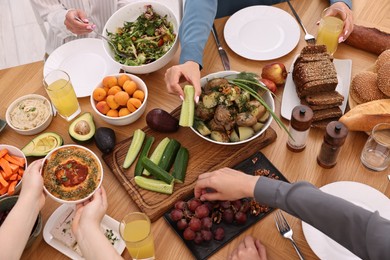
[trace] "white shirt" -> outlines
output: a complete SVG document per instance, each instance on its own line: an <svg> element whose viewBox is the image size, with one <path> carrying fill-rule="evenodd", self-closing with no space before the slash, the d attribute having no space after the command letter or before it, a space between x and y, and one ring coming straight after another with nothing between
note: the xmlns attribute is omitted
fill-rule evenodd
<svg viewBox="0 0 390 260"><path fill-rule="evenodd" d="M66 14L69 9L80 9L86 12L87 16L91 23L96 24L96 30L101 33L104 27L106 22L114 12L124 5L128 4L131 0L31 0L32 6L42 19L45 22L49 25L46 41L46 53L50 54L58 47L65 43L78 38L96 37L96 34L93 32L87 35L76 36L67 29L64 23Z"/></svg>

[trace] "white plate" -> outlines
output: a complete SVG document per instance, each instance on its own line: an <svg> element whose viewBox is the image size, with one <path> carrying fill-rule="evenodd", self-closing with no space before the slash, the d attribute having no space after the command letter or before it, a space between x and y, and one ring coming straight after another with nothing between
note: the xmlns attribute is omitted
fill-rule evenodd
<svg viewBox="0 0 390 260"><path fill-rule="evenodd" d="M79 39L71 41L59 47L49 56L44 65L43 75L46 75L53 70L58 69L62 69L68 73L76 93L77 97L85 97L91 95L93 90L106 75L118 73L120 70L120 66L113 62L111 58L105 53L102 40L94 38L86 38L84 39Z"/></svg>
<svg viewBox="0 0 390 260"><path fill-rule="evenodd" d="M63 204L54 211L47 221L44 228L43 233L44 240L51 246L70 258L76 260L80 260L84 259L78 254L74 251L53 237L50 232L59 217L64 214L68 207L74 207L74 205ZM111 229L115 235L119 240L114 243L114 247L119 254L121 255L126 246L124 241L121 238L119 232L119 222L112 218L107 215L105 215L102 220L101 226L105 229Z"/></svg>
<svg viewBox="0 0 390 260"><path fill-rule="evenodd" d="M344 199L368 210L373 212L377 210L381 216L390 220L390 201L384 194L369 186L361 183L346 181L337 182L331 183L320 188L324 192L331 194ZM322 260L341 259L345 260L354 259L361 259L321 232L305 222L302 222L302 227L304 235L309 245L315 254Z"/></svg>
<svg viewBox="0 0 390 260"><path fill-rule="evenodd" d="M258 5L260 6L253 6L242 9L232 15L228 20L224 28L224 36L227 44L237 54L248 59L255 60L269 60L278 58L285 55L295 48L300 38L300 29L295 19L288 13L281 9L275 7Z"/></svg>
<svg viewBox="0 0 390 260"><path fill-rule="evenodd" d="M343 60L339 59L334 59L333 62L335 66L337 74L338 82L336 89L344 98L344 100L340 108L344 114L348 100L350 84L351 77L351 73L352 61L348 59ZM293 108L301 103L296 91L296 87L292 77L293 66L295 62L293 62L289 71L284 88L281 107L281 115L286 119L290 120ZM295 60L298 56L296 56L294 60Z"/></svg>

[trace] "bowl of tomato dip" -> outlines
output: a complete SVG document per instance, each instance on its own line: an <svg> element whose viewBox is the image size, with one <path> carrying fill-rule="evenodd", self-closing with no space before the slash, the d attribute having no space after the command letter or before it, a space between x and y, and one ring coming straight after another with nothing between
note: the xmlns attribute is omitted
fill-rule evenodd
<svg viewBox="0 0 390 260"><path fill-rule="evenodd" d="M87 148L77 145L64 145L53 150L44 158L41 171L44 182L44 189L47 194L56 201L60 203L69 203L73 204L80 203L90 198L101 185L103 178L103 167L97 155Z"/></svg>

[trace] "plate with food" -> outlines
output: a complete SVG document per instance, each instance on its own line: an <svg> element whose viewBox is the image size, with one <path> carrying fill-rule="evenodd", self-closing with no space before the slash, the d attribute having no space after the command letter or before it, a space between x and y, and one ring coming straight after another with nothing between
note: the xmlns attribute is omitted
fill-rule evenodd
<svg viewBox="0 0 390 260"><path fill-rule="evenodd" d="M288 13L282 9L270 6L257 5L242 9L235 13L228 19L224 28L224 36L227 44L237 54L245 58L253 60L272 60L283 56L289 53L298 44L300 36L300 29L295 19Z"/></svg>
<svg viewBox="0 0 390 260"><path fill-rule="evenodd" d="M311 98L310 102L315 102L316 105L308 105L319 112L320 110L325 111L326 109L333 110L337 109L337 116L341 116L345 111L348 100L351 77L352 60L346 59L333 59L334 68L336 74L332 76L332 79L321 79L324 80L330 80L325 84L335 84L336 88L331 91L326 91L321 93L317 92L313 94L308 94ZM292 63L290 70L287 77L283 93L281 108L281 115L286 119L290 120L292 111L294 107L301 104L301 100L297 92L296 85L293 80L293 75L294 64L298 56L297 56ZM323 68L315 69L318 63L313 65L314 74L316 69L320 78L323 73ZM335 82L329 82L332 80L337 79ZM328 103L333 100L336 101L333 103Z"/></svg>
<svg viewBox="0 0 390 260"><path fill-rule="evenodd" d="M164 214L164 218L182 240L187 247L197 259L206 259L216 252L245 230L265 217L272 212L273 208L257 203L253 198L244 198L240 200L232 201L203 202L192 197L185 200L180 200L175 203L174 207ZM258 152L233 167L233 168L252 175L264 176L289 182L278 170L261 152ZM192 231L200 229L204 231ZM194 214L198 215L195 218Z"/></svg>
<svg viewBox="0 0 390 260"><path fill-rule="evenodd" d="M103 167L97 155L87 148L79 145L64 145L54 149L46 155L42 163L41 173L43 178L44 186L44 191L54 200L60 203L73 204L80 203L90 198L101 185L103 178Z"/></svg>
<svg viewBox="0 0 390 260"><path fill-rule="evenodd" d="M43 230L43 238L48 244L62 253L72 259L81 260L84 258L71 229L72 223L75 213L75 206L63 204L54 211L47 221ZM120 255L126 247L125 243L121 238L119 232L119 222L107 215L105 215L102 220L101 225L101 230L114 247Z"/></svg>
<svg viewBox="0 0 390 260"><path fill-rule="evenodd" d="M378 211L381 216L390 220L390 206L389 199L381 192L367 185L360 183L348 181L341 181L328 184L320 188L323 191L330 194L351 202L372 212ZM305 237L309 245L315 254L321 259L344 259L348 260L361 259L335 241L327 236L323 233L305 222L302 222L302 229Z"/></svg>
<svg viewBox="0 0 390 260"><path fill-rule="evenodd" d="M106 53L103 47L102 40L93 38L83 38L67 42L56 49L50 55L44 64L43 76L56 69L60 69L66 71L69 75L77 97L89 97L93 90L100 82L103 77L109 74L114 74L120 72L120 65L116 64Z"/></svg>

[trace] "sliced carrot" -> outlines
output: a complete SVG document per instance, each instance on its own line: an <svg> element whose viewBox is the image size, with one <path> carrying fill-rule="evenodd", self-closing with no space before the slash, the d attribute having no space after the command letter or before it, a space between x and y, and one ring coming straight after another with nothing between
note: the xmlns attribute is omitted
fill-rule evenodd
<svg viewBox="0 0 390 260"><path fill-rule="evenodd" d="M8 186L3 186L0 190L0 195L2 195L6 193L7 193L8 189Z"/></svg>
<svg viewBox="0 0 390 260"><path fill-rule="evenodd" d="M6 175L4 171L0 168L0 175L1 173L2 177L6 177L4 176Z"/></svg>
<svg viewBox="0 0 390 260"><path fill-rule="evenodd" d="M0 167L2 168L6 175L7 176L12 174L12 170L11 169L8 161L3 158L0 158Z"/></svg>
<svg viewBox="0 0 390 260"><path fill-rule="evenodd" d="M25 168L19 168L18 172L19 176L23 176L25 170L23 169Z"/></svg>
<svg viewBox="0 0 390 260"><path fill-rule="evenodd" d="M20 175L18 175L17 179L18 181L22 179L22 176Z"/></svg>
<svg viewBox="0 0 390 260"><path fill-rule="evenodd" d="M14 180L16 181L12 181L9 185L7 193L9 195L13 195L15 192L15 187L18 181Z"/></svg>
<svg viewBox="0 0 390 260"><path fill-rule="evenodd" d="M17 173L13 173L15 174L12 174L9 178L10 181L14 181L17 180L17 179L19 175Z"/></svg>
<svg viewBox="0 0 390 260"><path fill-rule="evenodd" d="M3 175L0 175L0 181L1 185L5 186L3 187L8 187L9 185L9 183L4 179Z"/></svg>
<svg viewBox="0 0 390 260"><path fill-rule="evenodd" d="M18 173L18 171L20 168L21 167L17 165L12 163L9 163L12 173L13 174Z"/></svg>
<svg viewBox="0 0 390 260"><path fill-rule="evenodd" d="M17 165L21 167L24 167L25 163L25 162L24 158L19 157L15 156L12 156L8 154L6 154L5 156L4 154L4 159L5 159L9 162Z"/></svg>
<svg viewBox="0 0 390 260"><path fill-rule="evenodd" d="M1 150L0 151L0 158L1 158L7 154L8 154L8 150L5 148Z"/></svg>

